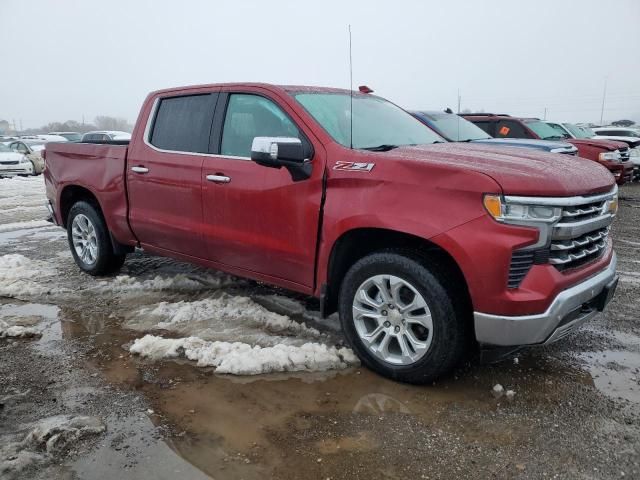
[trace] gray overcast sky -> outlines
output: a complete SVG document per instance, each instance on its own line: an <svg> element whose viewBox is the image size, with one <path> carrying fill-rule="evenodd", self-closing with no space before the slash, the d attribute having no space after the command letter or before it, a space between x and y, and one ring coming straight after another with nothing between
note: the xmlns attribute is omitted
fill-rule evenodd
<svg viewBox="0 0 640 480"><path fill-rule="evenodd" d="M100 114L135 119L142 101L150 90L179 85L233 81L256 81L348 87L348 23L353 29L354 85L367 84L380 94L407 108L456 108L458 87L464 108L542 117L546 106L550 120L599 121L604 79L609 77L605 121L631 117L640 122L640 0L418 1L306 1L84 0L0 0L0 40L4 63L0 77L0 118L22 122L25 128L68 119L89 120Z"/></svg>

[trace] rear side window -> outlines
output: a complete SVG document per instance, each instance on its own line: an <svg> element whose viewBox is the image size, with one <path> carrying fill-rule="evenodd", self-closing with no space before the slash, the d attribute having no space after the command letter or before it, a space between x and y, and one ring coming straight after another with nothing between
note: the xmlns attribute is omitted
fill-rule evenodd
<svg viewBox="0 0 640 480"><path fill-rule="evenodd" d="M522 125L517 122L510 120L499 120L496 125L496 131L495 138L529 138L530 136L526 131Z"/></svg>
<svg viewBox="0 0 640 480"><path fill-rule="evenodd" d="M491 121L473 121L473 123L484 131L491 136L494 136L493 125Z"/></svg>
<svg viewBox="0 0 640 480"><path fill-rule="evenodd" d="M208 153L209 140L214 109L218 94L209 94L164 98L160 100L149 140L152 145L163 150L199 153Z"/></svg>

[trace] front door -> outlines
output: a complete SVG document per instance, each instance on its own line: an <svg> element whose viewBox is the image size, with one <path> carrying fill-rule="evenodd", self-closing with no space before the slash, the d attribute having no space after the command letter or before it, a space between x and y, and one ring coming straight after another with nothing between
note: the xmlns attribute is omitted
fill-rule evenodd
<svg viewBox="0 0 640 480"><path fill-rule="evenodd" d="M306 287L313 286L316 247L322 190L325 156L319 143L314 143L315 152L311 160L313 167L311 178L294 182L286 168L276 169L261 166L251 161L250 152L253 138L257 136L284 137L297 137L308 143L311 132L304 133L295 119L295 113L285 105L279 104L257 88L252 91L222 93L218 107L225 117L220 120L221 132L217 155L205 158L203 169L203 211L205 222L205 240L210 260L244 270L287 280Z"/></svg>

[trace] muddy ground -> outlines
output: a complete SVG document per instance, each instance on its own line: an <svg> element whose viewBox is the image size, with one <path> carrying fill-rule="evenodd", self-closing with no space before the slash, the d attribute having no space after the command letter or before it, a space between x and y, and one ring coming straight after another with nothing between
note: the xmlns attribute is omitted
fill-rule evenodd
<svg viewBox="0 0 640 480"><path fill-rule="evenodd" d="M390 382L358 366L324 371L273 373L258 375L220 375L210 366L200 367L185 358L144 359L127 351L132 342L149 332L170 338L197 334L209 340L240 341L261 345L300 345L302 336L322 345L342 345L335 318L318 322L314 303L279 290L206 271L171 260L132 254L119 277L96 280L80 273L69 254L63 231L40 221L44 217L42 179L0 179L0 263L0 320L15 327L11 337L0 338L0 478L52 479L153 478L157 479L362 478L572 478L587 479L640 478L640 197L640 184L622 187L620 213L613 230L621 278L617 294L609 309L575 334L550 347L526 350L490 366L473 361L439 384L417 387ZM229 317L212 309L204 318L190 310L199 331L144 314L146 308L223 300L231 303L240 296L259 306L266 320L261 323L245 317ZM498 383L515 392L513 399L495 398L491 390ZM278 327L282 315L293 323Z"/></svg>

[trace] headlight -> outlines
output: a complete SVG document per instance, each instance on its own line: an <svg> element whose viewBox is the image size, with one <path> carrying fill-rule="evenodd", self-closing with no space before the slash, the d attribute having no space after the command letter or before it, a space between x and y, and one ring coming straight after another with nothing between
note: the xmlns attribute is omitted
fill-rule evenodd
<svg viewBox="0 0 640 480"><path fill-rule="evenodd" d="M630 150L630 157L640 157L640 147L637 147Z"/></svg>
<svg viewBox="0 0 640 480"><path fill-rule="evenodd" d="M20 159L20 163L30 163L30 160L25 156L24 156Z"/></svg>
<svg viewBox="0 0 640 480"><path fill-rule="evenodd" d="M603 152L599 154L599 160L604 161L613 161L620 162L621 160L620 152L618 150L611 152Z"/></svg>
<svg viewBox="0 0 640 480"><path fill-rule="evenodd" d="M561 214L561 209L557 207L542 205L515 203L505 201L500 195L485 195L483 202L486 210L496 221L507 223L536 226L541 223L546 223L553 222L558 219Z"/></svg>

